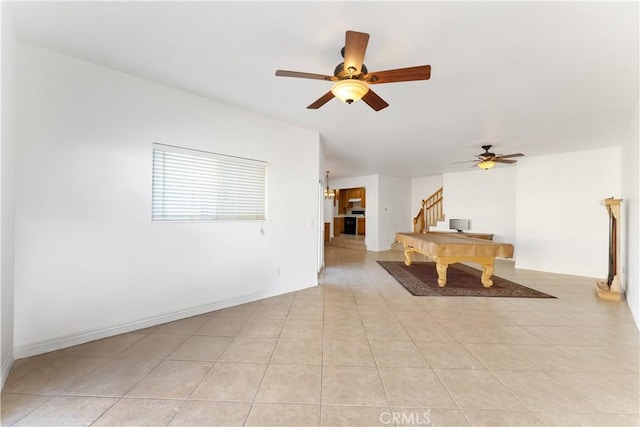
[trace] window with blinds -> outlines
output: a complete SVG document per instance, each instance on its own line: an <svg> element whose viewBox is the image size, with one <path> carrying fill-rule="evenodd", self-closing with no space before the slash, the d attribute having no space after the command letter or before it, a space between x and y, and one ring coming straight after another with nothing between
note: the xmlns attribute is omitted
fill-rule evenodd
<svg viewBox="0 0 640 427"><path fill-rule="evenodd" d="M222 220L266 220L266 199L268 163L260 161L154 143L153 148L152 207L152 221L199 221Z"/></svg>

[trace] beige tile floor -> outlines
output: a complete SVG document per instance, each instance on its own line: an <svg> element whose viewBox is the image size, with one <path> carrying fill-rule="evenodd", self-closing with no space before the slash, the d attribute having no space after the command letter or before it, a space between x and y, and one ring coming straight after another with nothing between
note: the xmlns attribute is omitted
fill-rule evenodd
<svg viewBox="0 0 640 427"><path fill-rule="evenodd" d="M570 425L619 426L639 425L639 335L626 304L597 300L593 279L518 270L509 262L497 262L496 274L559 297L555 299L519 299L444 297L412 297L381 268L375 260L402 260L402 252L370 253L327 247L325 268L320 277L321 286L97 341L59 351L16 361L2 393L2 425L239 425L256 426L421 425L490 426L537 425L564 426Z"/></svg>

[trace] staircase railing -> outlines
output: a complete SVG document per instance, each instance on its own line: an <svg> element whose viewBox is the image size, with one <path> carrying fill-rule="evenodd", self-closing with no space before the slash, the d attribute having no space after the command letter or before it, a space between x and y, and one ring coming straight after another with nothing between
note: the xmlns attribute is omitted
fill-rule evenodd
<svg viewBox="0 0 640 427"><path fill-rule="evenodd" d="M443 188L441 187L429 197L421 201L421 209L413 220L414 228L414 233L424 233L429 231L429 227L436 225L438 221L443 221L445 218L443 210Z"/></svg>

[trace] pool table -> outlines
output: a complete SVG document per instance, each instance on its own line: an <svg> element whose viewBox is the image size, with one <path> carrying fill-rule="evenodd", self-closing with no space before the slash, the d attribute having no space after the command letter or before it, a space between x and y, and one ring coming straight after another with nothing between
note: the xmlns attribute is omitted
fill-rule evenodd
<svg viewBox="0 0 640 427"><path fill-rule="evenodd" d="M443 288L447 282L446 276L448 265L457 262L472 262L482 265L482 272L481 283L486 289L493 285L491 278L494 269L493 265L496 257L512 258L514 249L513 245L474 238L454 233L396 233L396 240L404 245L405 263L408 267L412 262L411 254L416 253L424 255L436 262L436 268L438 276L438 285Z"/></svg>

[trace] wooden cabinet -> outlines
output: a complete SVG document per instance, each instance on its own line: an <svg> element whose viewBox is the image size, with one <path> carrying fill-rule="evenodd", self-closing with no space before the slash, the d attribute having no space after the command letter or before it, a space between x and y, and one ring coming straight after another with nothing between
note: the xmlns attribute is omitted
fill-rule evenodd
<svg viewBox="0 0 640 427"><path fill-rule="evenodd" d="M340 214L346 214L347 209L349 205L348 201L350 197L350 193L348 189L344 189L339 193L341 193L341 197L339 201L340 202L339 211Z"/></svg>
<svg viewBox="0 0 640 427"><path fill-rule="evenodd" d="M361 207L364 208L366 207L366 191L364 187L354 188L340 189L336 191L336 198L338 201L338 214L347 214L347 210L353 207L353 203L349 203L349 199L357 198L361 198ZM334 207L336 202L334 200Z"/></svg>
<svg viewBox="0 0 640 427"><path fill-rule="evenodd" d="M365 225L365 218L357 218L357 234L360 235L365 235L366 228Z"/></svg>
<svg viewBox="0 0 640 427"><path fill-rule="evenodd" d="M324 241L327 242L330 240L330 223L324 223Z"/></svg>

